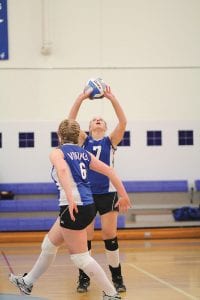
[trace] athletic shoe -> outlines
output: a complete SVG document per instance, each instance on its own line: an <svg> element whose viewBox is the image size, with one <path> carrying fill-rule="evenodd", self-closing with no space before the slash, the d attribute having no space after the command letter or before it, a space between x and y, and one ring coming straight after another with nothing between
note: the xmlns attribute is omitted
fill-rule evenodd
<svg viewBox="0 0 200 300"><path fill-rule="evenodd" d="M27 284L25 283L23 277L28 274L26 273L22 276L23 275L18 275L18 276L11 273L9 276L9 281L15 285L15 286L19 288L21 292L27 295L30 295L32 290L33 286L32 284Z"/></svg>
<svg viewBox="0 0 200 300"><path fill-rule="evenodd" d="M118 267L113 267L109 265L109 267L112 277L112 281L118 293L121 292L126 292L126 287L123 282L123 278L121 274L121 266L120 263Z"/></svg>
<svg viewBox="0 0 200 300"><path fill-rule="evenodd" d="M118 300L122 299L119 294L116 294L112 296L110 296L106 295L103 291L103 300Z"/></svg>
<svg viewBox="0 0 200 300"><path fill-rule="evenodd" d="M117 277L113 277L112 280L115 287L118 293L121 292L126 292L126 286L124 285L122 276L115 276Z"/></svg>
<svg viewBox="0 0 200 300"><path fill-rule="evenodd" d="M83 293L87 292L87 288L89 287L90 283L90 279L81 269L79 272L79 276L77 290L78 293Z"/></svg>

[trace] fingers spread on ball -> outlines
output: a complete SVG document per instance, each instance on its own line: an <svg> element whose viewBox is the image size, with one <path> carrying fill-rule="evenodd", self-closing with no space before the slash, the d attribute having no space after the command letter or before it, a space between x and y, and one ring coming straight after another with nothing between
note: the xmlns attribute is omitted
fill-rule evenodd
<svg viewBox="0 0 200 300"><path fill-rule="evenodd" d="M84 92L88 94L90 99L92 100L95 99L103 98L104 96L104 92L106 89L106 85L102 79L100 78L98 78L94 79L92 78L88 80L84 89Z"/></svg>

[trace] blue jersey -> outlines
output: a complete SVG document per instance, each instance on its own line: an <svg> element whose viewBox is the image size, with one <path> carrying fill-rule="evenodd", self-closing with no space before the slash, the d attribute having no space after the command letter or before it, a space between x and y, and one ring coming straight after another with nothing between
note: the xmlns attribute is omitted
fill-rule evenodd
<svg viewBox="0 0 200 300"><path fill-rule="evenodd" d="M93 139L91 136L87 136L87 137L83 145L84 149L85 149L94 155L100 160L106 164L110 166L113 165L113 155L115 150L114 150L109 137L103 137L102 139L98 140ZM96 172L92 170L89 170L88 174L91 185L92 193L95 194L104 194L106 193L115 191L115 190L111 182L108 177L102 174Z"/></svg>
<svg viewBox="0 0 200 300"><path fill-rule="evenodd" d="M58 148L63 152L65 160L69 167L70 171L71 178L72 184L72 190L75 202L79 205L86 205L94 203L88 176L88 172L89 166L91 159L91 155L87 151L80 147L76 145L72 144L64 144ZM68 201L65 193L62 187L59 182L56 172L55 168L53 166L52 171L52 177L58 188L59 192L59 205L68 205Z"/></svg>

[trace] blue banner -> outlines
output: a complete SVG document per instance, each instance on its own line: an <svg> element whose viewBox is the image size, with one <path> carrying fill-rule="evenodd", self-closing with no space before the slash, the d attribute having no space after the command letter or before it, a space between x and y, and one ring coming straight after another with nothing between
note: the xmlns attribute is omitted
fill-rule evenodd
<svg viewBox="0 0 200 300"><path fill-rule="evenodd" d="M8 55L8 30L7 13L7 0L0 0L0 60L7 60L9 56Z"/></svg>

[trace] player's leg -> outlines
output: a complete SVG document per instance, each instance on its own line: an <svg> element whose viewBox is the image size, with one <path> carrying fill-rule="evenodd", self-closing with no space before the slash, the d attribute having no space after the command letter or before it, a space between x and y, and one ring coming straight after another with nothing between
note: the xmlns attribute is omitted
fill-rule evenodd
<svg viewBox="0 0 200 300"><path fill-rule="evenodd" d="M88 275L81 269L79 269L79 275L78 279L77 292L82 293L88 292L87 291L90 284L90 279ZM91 254L91 242L93 238L94 234L94 220L92 223L88 225L86 231L87 229L87 244L88 250Z"/></svg>
<svg viewBox="0 0 200 300"><path fill-rule="evenodd" d="M111 271L112 279L113 282L117 291L120 292L124 292L126 291L126 287L123 281L123 277L122 274L120 261L119 256L119 248L117 236L117 223L118 211L113 210L114 205L112 204L117 201L117 197L116 196L113 203L112 194L105 196L105 201L101 202L102 207L98 208L101 215L102 235L103 240L104 240L107 259L110 271Z"/></svg>
<svg viewBox="0 0 200 300"><path fill-rule="evenodd" d="M78 209L79 213L75 221L71 221L69 217L69 210L62 214L61 218L62 224L61 231L66 245L67 245L71 258L75 265L90 277L104 292L103 299L121 299L117 294L115 289L113 285L109 280L104 271L101 267L91 256L87 248L87 233L86 229L89 224L93 221L96 213L94 205L89 205L85 206L79 206Z"/></svg>
<svg viewBox="0 0 200 300"><path fill-rule="evenodd" d="M102 268L91 256L87 248L87 234L86 229L80 230L73 230L62 228L63 236L65 240L65 244L67 245L70 255L70 257L74 264L92 279L102 290L104 292L104 299L122 299L118 297L116 291L114 287L107 277L106 274ZM105 297L111 297L117 297L119 298L105 298Z"/></svg>
<svg viewBox="0 0 200 300"><path fill-rule="evenodd" d="M41 245L41 252L36 262L30 272L24 274L23 276L19 275L10 274L9 279L12 283L16 285L22 292L29 295L31 292L33 287L33 283L46 271L53 262L55 258L57 251L58 247L63 243L63 238L61 233L59 224L59 220L57 220L47 235L45 236Z"/></svg>

